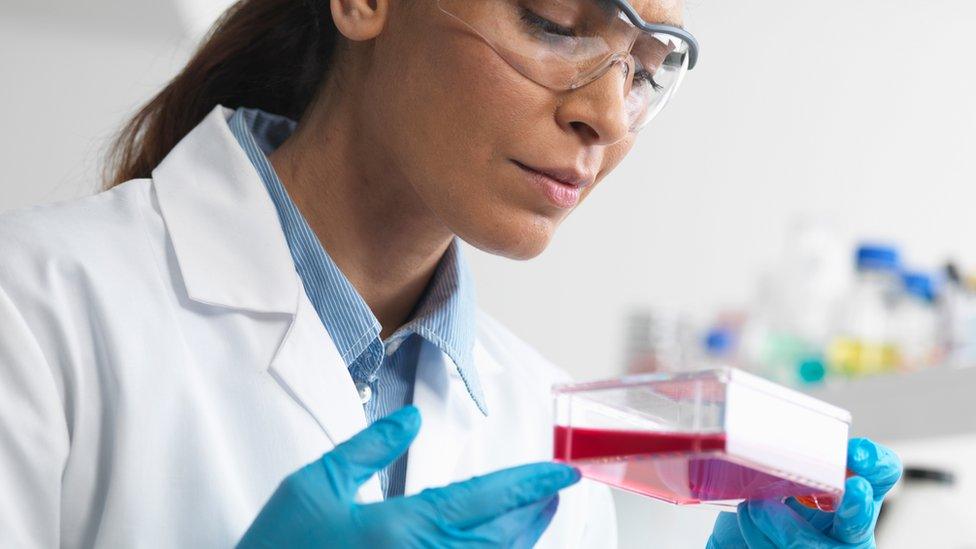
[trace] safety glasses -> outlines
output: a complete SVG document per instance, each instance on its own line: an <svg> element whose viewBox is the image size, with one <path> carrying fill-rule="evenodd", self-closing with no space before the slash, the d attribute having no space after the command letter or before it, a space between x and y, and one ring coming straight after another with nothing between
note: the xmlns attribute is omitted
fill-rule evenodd
<svg viewBox="0 0 976 549"><path fill-rule="evenodd" d="M695 66L698 56L698 42L684 29L668 25L646 23L627 0L437 0L441 10L464 24L488 44L511 66L530 80L551 89L568 90L582 87L601 77L613 66L624 68L621 92L624 98L624 112L632 133L641 130L662 110L679 86L686 72Z"/></svg>

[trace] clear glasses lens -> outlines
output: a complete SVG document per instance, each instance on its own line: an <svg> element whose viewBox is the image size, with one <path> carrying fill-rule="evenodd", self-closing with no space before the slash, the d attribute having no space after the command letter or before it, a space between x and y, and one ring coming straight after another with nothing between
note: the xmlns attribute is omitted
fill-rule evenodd
<svg viewBox="0 0 976 549"><path fill-rule="evenodd" d="M632 131L640 131L663 108L676 90L688 68L690 46L681 38L664 33L646 33L631 25L616 6L604 0L438 0L441 10L463 23L483 39L510 65L526 77L546 87L566 90L582 87L605 74L610 67L623 63L628 66L624 105Z"/></svg>

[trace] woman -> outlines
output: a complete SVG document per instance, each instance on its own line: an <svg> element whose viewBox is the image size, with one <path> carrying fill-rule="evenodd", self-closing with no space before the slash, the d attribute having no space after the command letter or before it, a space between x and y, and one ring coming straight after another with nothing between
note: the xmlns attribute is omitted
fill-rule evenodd
<svg viewBox="0 0 976 549"><path fill-rule="evenodd" d="M185 69L129 122L116 145L107 191L84 200L9 214L0 221L0 466L0 546L398 546L612 546L615 538L612 502L605 488L582 482L573 468L544 462L549 458L549 386L566 377L477 308L457 238L495 254L524 260L542 252L560 223L626 155L639 131L662 108L698 55L693 38L680 28L682 5L678 0L241 0L225 14ZM896 457L866 440L851 445L852 478L838 514L813 514L789 504L754 503L719 519L710 544L716 547L777 547L803 538L820 547L869 546L880 500L899 474Z"/></svg>

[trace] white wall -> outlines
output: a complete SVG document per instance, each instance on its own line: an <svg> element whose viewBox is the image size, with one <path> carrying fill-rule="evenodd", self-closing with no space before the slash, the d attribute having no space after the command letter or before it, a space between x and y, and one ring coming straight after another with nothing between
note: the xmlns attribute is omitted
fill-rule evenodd
<svg viewBox="0 0 976 549"><path fill-rule="evenodd" d="M565 225L550 249L538 260L523 265L476 255L482 303L550 357L582 378L606 377L620 370L623 318L637 304L704 315L722 305L745 302L754 290L758 273L777 259L785 230L797 215L827 218L851 242L860 237L883 237L902 242L913 261L926 266L953 256L976 265L976 72L972 69L976 55L976 2L961 0L829 0L818 2L786 2L782 0L693 1L688 24L702 42L703 56L676 99L644 134L627 160ZM702 548L714 513L675 508L622 493L617 496L622 548ZM888 539L885 547L909 547ZM946 452L944 461L961 464Z"/></svg>
<svg viewBox="0 0 976 549"><path fill-rule="evenodd" d="M829 218L848 236L884 236L903 242L919 264L954 256L976 263L976 248L969 246L968 235L976 232L976 217L969 214L976 190L976 73L970 69L975 52L976 3L967 1L832 0L816 3L786 3L773 0L714 1L690 0L688 24L703 44L703 58L674 102L641 137L631 155L564 226L549 250L536 260L520 264L472 252L482 304L554 360L581 378L613 374L619 365L622 316L636 304L701 313L749 298L758 272L775 258L788 222L801 214ZM118 13L115 21L99 17L79 25L77 14L54 9L55 0L37 5L21 0L0 5L0 118L6 131L0 132L0 210L90 192L105 140L131 110L159 87L184 62L190 47L170 12L137 1L119 13L115 0L95 2ZM144 20L129 12L154 9L154 19Z"/></svg>
<svg viewBox="0 0 976 549"><path fill-rule="evenodd" d="M114 0L98 0L85 5L99 17L83 17L77 3L48 1L33 5L24 0L0 0L0 165L0 211L35 203L54 201L89 193L99 185L96 178L106 141L132 111L172 76L185 60L189 48L173 15L165 18L164 11L149 0L120 5ZM146 20L138 17L140 10L148 12ZM114 9L114 19L109 17L110 8Z"/></svg>
<svg viewBox="0 0 976 549"><path fill-rule="evenodd" d="M701 313L749 298L757 273L774 260L788 222L800 213L832 218L847 236L884 236L903 242L918 263L934 262L950 254L976 265L974 201L976 177L976 38L976 3L968 0L827 0L820 2L690 0L688 25L702 41L703 57L673 105L646 132L629 158L565 225L550 250L532 263L512 263L472 252L482 304L577 377L603 377L619 370L622 316L637 303ZM0 210L87 193L94 187L95 161L107 135L182 64L189 48L167 3L98 0L94 17L57 2L0 1ZM702 547L711 518L709 513L675 509L621 495L624 546Z"/></svg>
<svg viewBox="0 0 976 549"><path fill-rule="evenodd" d="M671 106L643 134L629 157L567 222L549 250L536 261L522 265L480 256L477 261L484 304L552 358L582 377L604 376L619 366L622 316L635 303L702 313L722 304L741 302L753 290L757 273L777 256L783 231L797 214L812 214L834 220L842 234L889 237L904 243L916 262L934 262L952 254L975 263L976 201L976 54L976 2L961 0L830 0L815 2L692 0L688 24L702 42L702 58Z"/></svg>

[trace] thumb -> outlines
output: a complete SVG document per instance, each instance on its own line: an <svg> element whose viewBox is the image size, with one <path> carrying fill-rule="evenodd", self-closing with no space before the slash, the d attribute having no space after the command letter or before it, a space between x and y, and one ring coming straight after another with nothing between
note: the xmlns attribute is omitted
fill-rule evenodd
<svg viewBox="0 0 976 549"><path fill-rule="evenodd" d="M420 428L421 418L419 410L413 406L407 406L377 421L324 455L320 461L334 484L337 496L343 500L352 499L358 488L374 474L390 464L406 451L415 438Z"/></svg>

